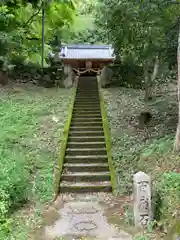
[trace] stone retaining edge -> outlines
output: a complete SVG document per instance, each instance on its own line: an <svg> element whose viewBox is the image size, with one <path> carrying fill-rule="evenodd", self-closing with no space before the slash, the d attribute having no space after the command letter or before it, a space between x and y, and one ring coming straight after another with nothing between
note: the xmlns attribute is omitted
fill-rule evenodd
<svg viewBox="0 0 180 240"><path fill-rule="evenodd" d="M98 87L100 100L100 104L102 119L103 126L105 139L106 143L106 147L107 151L108 159L109 168L110 172L111 182L113 193L117 192L116 191L117 186L116 185L116 172L113 163L112 159L112 155L111 148L112 150L111 143L111 134L108 120L106 107L105 104L104 97L101 88L100 80L98 76L97 78L98 82Z"/></svg>

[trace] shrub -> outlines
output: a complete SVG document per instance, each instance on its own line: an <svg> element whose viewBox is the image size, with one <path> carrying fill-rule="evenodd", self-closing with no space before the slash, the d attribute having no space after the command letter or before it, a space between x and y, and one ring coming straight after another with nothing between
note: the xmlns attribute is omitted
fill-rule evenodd
<svg viewBox="0 0 180 240"><path fill-rule="evenodd" d="M166 172L161 175L161 176L156 186L156 196L155 201L156 211L159 211L159 215L160 221L164 226L169 226L172 222L173 218L178 216L179 205L180 201L180 174L176 172ZM156 218L158 214L156 215L157 212L155 212L155 216Z"/></svg>
<svg viewBox="0 0 180 240"><path fill-rule="evenodd" d="M11 155L5 150L1 150L0 153L0 190L1 194L0 205L0 212L3 213L1 216L4 216L11 212L20 206L20 204L25 203L28 199L28 194L27 194L30 188L29 177L30 179L29 173L25 166L25 158L19 153L12 150Z"/></svg>

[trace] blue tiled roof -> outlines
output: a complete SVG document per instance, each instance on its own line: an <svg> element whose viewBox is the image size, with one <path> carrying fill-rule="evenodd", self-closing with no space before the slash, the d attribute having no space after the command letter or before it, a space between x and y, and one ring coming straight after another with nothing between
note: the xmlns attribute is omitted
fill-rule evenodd
<svg viewBox="0 0 180 240"><path fill-rule="evenodd" d="M66 45L62 46L59 56L62 59L114 59L113 50L111 46L109 45L97 45L83 44L79 44L77 45L73 44L71 45Z"/></svg>

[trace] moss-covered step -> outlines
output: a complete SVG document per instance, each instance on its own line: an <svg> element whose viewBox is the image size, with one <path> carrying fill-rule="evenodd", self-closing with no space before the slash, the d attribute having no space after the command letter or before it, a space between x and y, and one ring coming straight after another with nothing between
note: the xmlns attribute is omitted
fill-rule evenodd
<svg viewBox="0 0 180 240"><path fill-rule="evenodd" d="M103 127L101 126L70 126L70 131L97 131L98 129L98 131L102 130L103 132Z"/></svg>
<svg viewBox="0 0 180 240"><path fill-rule="evenodd" d="M87 112L80 113L76 111L77 112L73 113L73 117L77 118L75 117L86 118L90 118L97 117L95 118L99 117L97 118L101 117L101 113L85 113Z"/></svg>
<svg viewBox="0 0 180 240"><path fill-rule="evenodd" d="M70 138L72 136L82 136L80 137L85 136L104 136L104 131L103 130L91 131L90 130L84 131L85 130L80 131L72 130L72 128L69 134Z"/></svg>
<svg viewBox="0 0 180 240"><path fill-rule="evenodd" d="M85 155L87 156L81 155L72 156L70 155L66 155L65 158L65 162L68 163L106 163L108 162L108 158L107 155Z"/></svg>
<svg viewBox="0 0 180 240"><path fill-rule="evenodd" d="M77 94L75 100L78 102L83 102L81 103L86 102L90 102L99 103L99 97L98 96L94 96L90 94L89 95L87 94L83 94L85 95L80 95L78 96Z"/></svg>
<svg viewBox="0 0 180 240"><path fill-rule="evenodd" d="M106 148L74 148L76 149L72 148L68 148L66 151L66 154L69 155L73 156L80 155L103 155L107 154Z"/></svg>
<svg viewBox="0 0 180 240"><path fill-rule="evenodd" d="M79 182L83 181L81 182L89 182L106 181L110 181L110 175L109 171L105 171L103 172L93 172L95 173L89 172L85 172L65 173L62 174L62 180L64 181Z"/></svg>
<svg viewBox="0 0 180 240"><path fill-rule="evenodd" d="M99 114L100 109L96 109L96 108L90 110L84 109L78 109L77 111L76 107L73 111L73 113L77 113L76 112L81 115L82 113L82 115L85 114L89 114L87 115L94 114Z"/></svg>
<svg viewBox="0 0 180 240"><path fill-rule="evenodd" d="M108 163L65 163L64 166L64 171L71 172L100 172L109 171L109 168Z"/></svg>
<svg viewBox="0 0 180 240"><path fill-rule="evenodd" d="M85 142L83 141L88 142L99 142L104 141L104 136L69 136L69 140L68 138L69 142L73 141L71 142Z"/></svg>
<svg viewBox="0 0 180 240"><path fill-rule="evenodd" d="M94 77L80 77L76 93L69 132L65 155L64 159L63 174L61 175L60 192L74 192L78 193L91 192L108 192L112 191L110 180L110 174L108 162L108 155L106 147L107 147L104 134L104 124L102 120L102 113L97 79Z"/></svg>
<svg viewBox="0 0 180 240"><path fill-rule="evenodd" d="M72 120L72 123L76 121L83 123L84 122L88 122L86 121L91 122L102 122L102 121L101 117L93 117L89 118L77 117L74 116Z"/></svg>
<svg viewBox="0 0 180 240"><path fill-rule="evenodd" d="M112 189L111 185L109 181L105 182L90 182L92 183L82 182L72 183L67 181L63 181L65 182L62 182L60 187L62 194L63 192L80 193L98 192L111 192L112 190Z"/></svg>
<svg viewBox="0 0 180 240"><path fill-rule="evenodd" d="M79 148L83 148L81 149L86 148L92 148L90 147L95 148L106 148L106 143L104 141L96 142L88 142L84 140L84 142L75 142L69 141L67 145L68 148L76 148L74 149Z"/></svg>
<svg viewBox="0 0 180 240"><path fill-rule="evenodd" d="M86 106L80 106L76 105L75 107L74 105L74 111L73 109L74 113L76 111L82 111L85 112L83 111L90 112L94 112L92 113L99 111L100 111L100 105L96 105Z"/></svg>
<svg viewBox="0 0 180 240"><path fill-rule="evenodd" d="M82 122L83 121L80 121L76 120L72 121L71 126L97 126L100 127L98 126L102 127L102 122L101 121L97 122L99 121L92 122L94 121L88 121L88 119Z"/></svg>

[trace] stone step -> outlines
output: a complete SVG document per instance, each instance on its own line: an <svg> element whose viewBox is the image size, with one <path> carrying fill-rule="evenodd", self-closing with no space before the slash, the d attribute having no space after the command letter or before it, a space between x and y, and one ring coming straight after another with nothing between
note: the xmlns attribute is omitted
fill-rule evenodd
<svg viewBox="0 0 180 240"><path fill-rule="evenodd" d="M101 112L99 95L97 78L90 78L84 77L79 79L76 94L73 111L72 118L64 162L64 169L63 173L61 177L60 192L78 193L101 192L111 192L112 190L110 180L110 176L106 146L104 135L104 130L102 124Z"/></svg>
<svg viewBox="0 0 180 240"><path fill-rule="evenodd" d="M69 136L78 136L76 137L81 136L81 137L84 136L104 136L104 131L103 130L93 131L88 130L86 131L81 131L71 130L69 134Z"/></svg>
<svg viewBox="0 0 180 240"><path fill-rule="evenodd" d="M76 120L74 120L71 124L71 126L78 126L76 127L83 126L97 126L101 127L102 126L102 122L95 122L87 121L87 120L83 122L80 122Z"/></svg>
<svg viewBox="0 0 180 240"><path fill-rule="evenodd" d="M90 106L95 105L99 105L100 107L100 103L98 98L93 98L89 99L91 98L87 96L88 97L79 98L75 98L75 100L74 105L78 104L79 105Z"/></svg>
<svg viewBox="0 0 180 240"><path fill-rule="evenodd" d="M102 122L87 122L89 121L83 122L73 121L71 124L72 127L82 127L80 126L84 127L82 126L86 127L89 126L90 127L94 127L94 126L98 127L102 127Z"/></svg>
<svg viewBox="0 0 180 240"><path fill-rule="evenodd" d="M87 98L88 97L94 99L99 99L99 94L97 93L76 93L76 98Z"/></svg>
<svg viewBox="0 0 180 240"><path fill-rule="evenodd" d="M101 122L102 120L102 118L100 117L84 118L78 117L73 117L72 122L77 122L75 121L80 122Z"/></svg>
<svg viewBox="0 0 180 240"><path fill-rule="evenodd" d="M97 108L88 110L86 109L78 109L77 111L76 107L74 110L73 108L73 113L77 112L79 114L84 114L82 113L91 114L99 114L100 113L100 109L95 109Z"/></svg>
<svg viewBox="0 0 180 240"><path fill-rule="evenodd" d="M82 89L86 89L89 88L93 90L94 90L95 88L96 90L98 86L98 82L96 81L90 82L92 81L87 81L85 82L78 82L78 88ZM94 86L94 89L91 88L93 87L91 86Z"/></svg>
<svg viewBox="0 0 180 240"><path fill-rule="evenodd" d="M92 98L99 99L99 93L76 93L76 98L88 98L86 97Z"/></svg>
<svg viewBox="0 0 180 240"><path fill-rule="evenodd" d="M70 126L70 131L103 131L103 127L101 126Z"/></svg>
<svg viewBox="0 0 180 240"><path fill-rule="evenodd" d="M82 89L78 88L76 92L77 93L82 94L80 93L84 94L88 93L89 94L95 94L93 95L98 94L99 94L99 91L97 90L92 90L89 88L88 88L84 89L86 88Z"/></svg>
<svg viewBox="0 0 180 240"><path fill-rule="evenodd" d="M96 92L94 91L98 92L98 88L97 84L91 84L93 85L84 86L86 85L82 86L84 85L80 85L77 87L77 91L81 91L79 92L83 91L81 92L89 91Z"/></svg>
<svg viewBox="0 0 180 240"><path fill-rule="evenodd" d="M79 107L77 108L84 108L82 109L87 108L87 109L90 108L99 108L100 110L100 103L99 102L95 103L87 102L89 103L75 102L74 107L75 108Z"/></svg>
<svg viewBox="0 0 180 240"><path fill-rule="evenodd" d="M84 112L82 113L78 113L77 111L73 113L73 117L88 118L90 118L97 117L95 118L99 117L100 118L101 117L101 113L100 112L98 113L90 113L92 114Z"/></svg>
<svg viewBox="0 0 180 240"><path fill-rule="evenodd" d="M74 106L73 111L75 112L79 111L77 112L89 112L87 113L91 112L89 113L94 112L92 113L97 112L97 113L101 112L100 106L99 106L94 105L90 107L85 107L77 106L78 105Z"/></svg>
<svg viewBox="0 0 180 240"><path fill-rule="evenodd" d="M81 149L86 148L105 148L106 146L106 145L105 141L99 142L86 142L88 141L80 142L75 142L69 141L67 145L68 148L83 148Z"/></svg>
<svg viewBox="0 0 180 240"><path fill-rule="evenodd" d="M83 97L76 97L75 99L75 103L79 103L78 104L80 103L83 104L81 103L86 104L100 104L99 99L98 97L92 97L94 98L87 96Z"/></svg>
<svg viewBox="0 0 180 240"><path fill-rule="evenodd" d="M94 125L96 126L92 126L84 125L86 126L80 125L82 126L70 126L70 132L71 130L80 131L84 130L93 131L94 130L95 131L99 130L103 130L102 126Z"/></svg>
<svg viewBox="0 0 180 240"><path fill-rule="evenodd" d="M94 97L99 97L99 92L98 91L96 92L92 92L88 91L84 92L79 91L79 93L77 90L76 95L76 97L87 97L85 96Z"/></svg>
<svg viewBox="0 0 180 240"><path fill-rule="evenodd" d="M100 106L100 104L99 99L95 100L90 100L89 98L85 98L83 99L76 99L74 104L75 106L78 105L85 105L88 106L86 105L96 106Z"/></svg>
<svg viewBox="0 0 180 240"><path fill-rule="evenodd" d="M79 87L79 89L78 87L76 93L80 93L84 94L88 93L97 94L99 93L98 89L92 89L92 86L88 86L90 87L85 89L84 87L83 89ZM97 87L95 86L94 86L95 88Z"/></svg>
<svg viewBox="0 0 180 240"><path fill-rule="evenodd" d="M76 99L79 98L88 98L86 97L93 99L99 99L99 94L95 93L97 94L93 93L77 93L76 95Z"/></svg>
<svg viewBox="0 0 180 240"><path fill-rule="evenodd" d="M87 96L82 97L84 96L78 97L78 95L75 99L75 102L88 103L99 103L99 98L97 97L88 96L86 95Z"/></svg>
<svg viewBox="0 0 180 240"><path fill-rule="evenodd" d="M86 109L91 108L89 109L93 108L92 109L96 108L100 109L100 103L96 102L98 103L94 103L88 102L89 103L79 102L75 102L74 107L75 108L79 107L77 108L81 108L85 109L84 108Z"/></svg>
<svg viewBox="0 0 180 240"><path fill-rule="evenodd" d="M90 94L99 94L99 93L98 89L91 89L91 87L89 88L83 89L83 90L79 88L78 87L76 93L83 94L89 93Z"/></svg>
<svg viewBox="0 0 180 240"><path fill-rule="evenodd" d="M83 81L79 80L78 83L78 85L82 86L80 87L85 86L86 87L92 85L97 85L98 84L97 79L92 79L94 80L90 79L88 82L87 78L85 81L81 80Z"/></svg>
<svg viewBox="0 0 180 240"><path fill-rule="evenodd" d="M97 93L99 92L95 93L85 92L87 93L83 92L77 92L76 94L76 98L88 98L86 97L98 99L99 97L99 93Z"/></svg>
<svg viewBox="0 0 180 240"><path fill-rule="evenodd" d="M89 85L85 86L84 84L84 87L81 83L81 85L78 85L77 90L77 91L84 92L88 91L93 92L98 92L98 85L96 84Z"/></svg>
<svg viewBox="0 0 180 240"><path fill-rule="evenodd" d="M102 163L106 163L108 162L108 158L107 155L84 155L86 156L82 155L75 155L77 156L66 155L65 158L65 162L68 163L100 163L98 162Z"/></svg>
<svg viewBox="0 0 180 240"><path fill-rule="evenodd" d="M91 183L83 182L72 183L70 182L62 181L60 187L60 192L63 193L78 193L101 192L112 192L112 188L110 183L109 181L105 182L95 182Z"/></svg>
<svg viewBox="0 0 180 240"><path fill-rule="evenodd" d="M109 171L109 168L108 163L65 163L64 166L64 171L67 172L100 172Z"/></svg>
<svg viewBox="0 0 180 240"><path fill-rule="evenodd" d="M100 142L105 141L105 140L104 136L69 136L68 139L68 141L77 142Z"/></svg>
<svg viewBox="0 0 180 240"><path fill-rule="evenodd" d="M105 155L107 154L106 149L107 148L82 148L84 149L78 148L67 148L66 153L68 155L74 156L79 155Z"/></svg>
<svg viewBox="0 0 180 240"><path fill-rule="evenodd" d="M110 174L107 170L107 172L94 172L96 173L89 172L85 172L81 173L83 172L67 173L63 173L61 179L63 181L79 182L84 181L82 182L87 182L92 181L90 182L105 181L110 181Z"/></svg>
<svg viewBox="0 0 180 240"><path fill-rule="evenodd" d="M88 89L87 89L83 91L78 89L76 92L76 94L80 94L84 95L88 94L93 95L98 95L99 93L99 91L98 90L92 91Z"/></svg>

